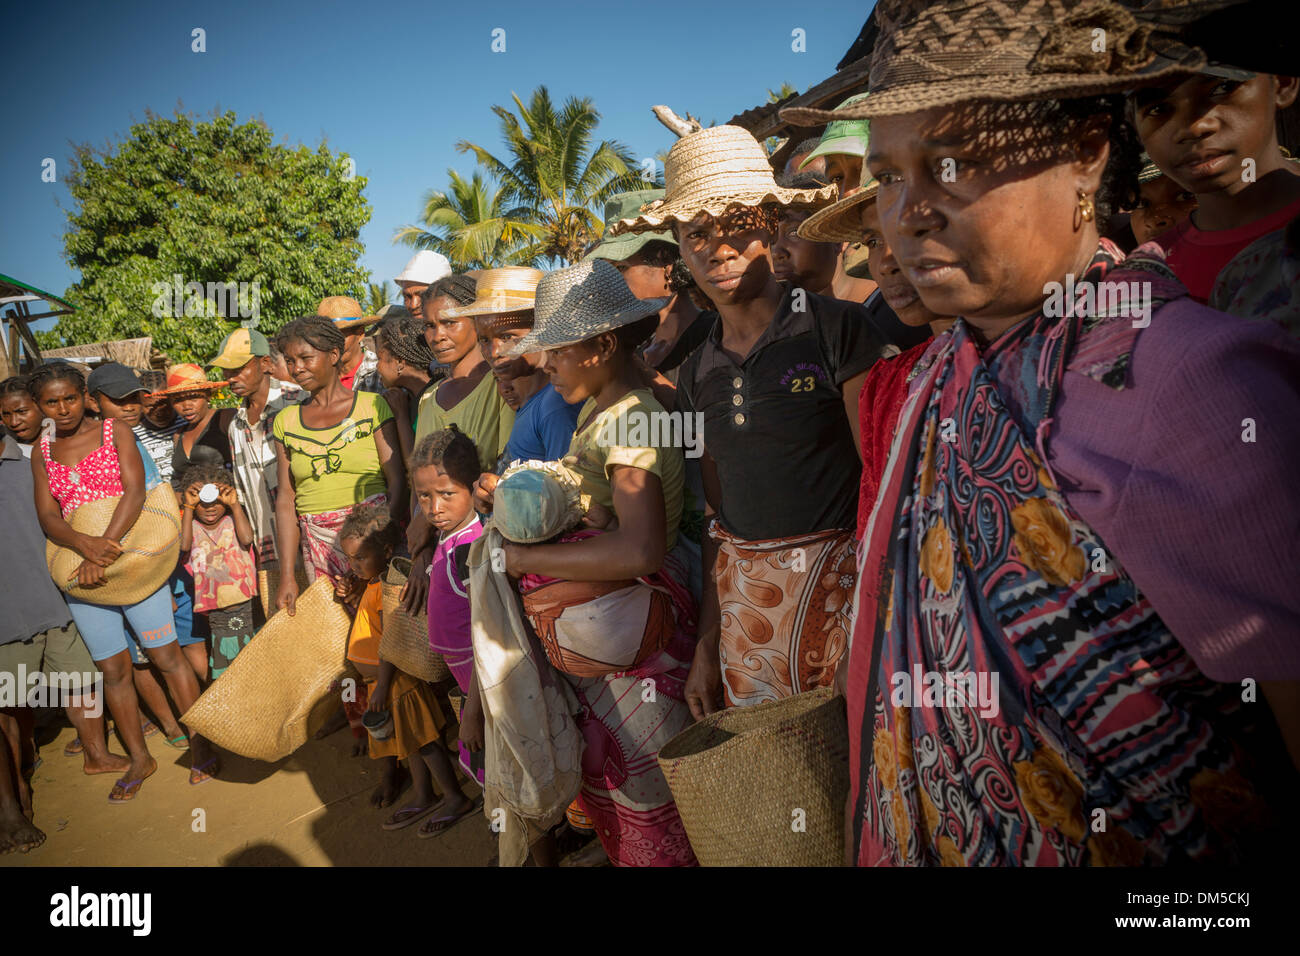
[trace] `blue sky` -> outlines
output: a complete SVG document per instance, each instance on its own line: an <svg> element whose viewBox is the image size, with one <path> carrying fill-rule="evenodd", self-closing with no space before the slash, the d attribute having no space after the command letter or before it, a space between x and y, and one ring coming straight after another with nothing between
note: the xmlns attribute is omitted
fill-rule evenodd
<svg viewBox="0 0 1300 956"><path fill-rule="evenodd" d="M62 257L62 235L70 199L62 180L74 141L100 146L120 141L148 110L169 114L178 106L205 118L216 108L266 120L278 140L315 146L322 140L354 157L372 208L362 263L376 281L393 278L411 251L390 241L396 227L416 221L427 190L444 188L449 165L469 175L473 159L453 148L463 138L500 151L497 121L490 108L545 83L557 104L570 95L590 96L603 116L597 136L621 141L642 158L666 149L674 139L649 110L657 102L717 123L761 102L784 81L803 91L828 76L856 36L872 5L814 0L776 2L596 4L569 2L436 3L233 0L222 2L76 2L14 5L6 13L6 34L14 39L3 78L6 142L0 153L0 191L4 225L0 240L0 272L60 295L78 276ZM43 158L55 158L60 182L41 182ZM206 30L206 53L191 52L193 28ZM491 52L492 30L506 30L506 53ZM793 29L806 32L806 53L791 51Z"/></svg>

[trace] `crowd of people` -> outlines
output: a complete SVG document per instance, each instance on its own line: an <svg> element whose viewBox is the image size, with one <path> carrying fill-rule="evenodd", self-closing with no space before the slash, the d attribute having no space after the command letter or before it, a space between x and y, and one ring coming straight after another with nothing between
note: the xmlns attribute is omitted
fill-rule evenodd
<svg viewBox="0 0 1300 956"><path fill-rule="evenodd" d="M0 383L0 488L12 558L0 632L0 667L101 675L65 700L86 772L116 775L110 802L147 800L151 738L191 751L191 785L221 776L220 751L180 720L275 612L293 615L303 587L325 576L353 618L346 657L362 681L322 734L351 726L357 750L382 763L376 825L433 838L472 813L497 818L501 863L554 865L567 853L626 866L693 866L697 858L656 755L673 736L715 713L831 687L847 707L850 785L843 818L847 861L857 865L1123 865L1250 860L1274 851L1300 764L1300 497L1288 488L1300 435L1300 169L1278 142L1278 114L1295 103L1300 82L1229 28L1152 27L1118 2L879 0L869 87L831 109L795 109L790 122L825 127L778 170L749 131L727 125L684 132L666 155L663 189L615 196L602 234L580 262L550 271L511 266L457 275L439 253L419 251L397 279L404 302L369 316L346 294L267 335L238 327L207 365L174 365L163 380L112 363L83 374L58 363ZM94 595L151 492L169 482L181 515L181 560L158 590L128 605L63 594L46 571L46 542L76 551L80 593ZM31 713L21 707L0 712L11 759L0 759L0 851L32 849L45 838L30 820ZM401 557L410 560L400 608L421 619L450 677L430 683L382 656L384 574ZM923 675L994 675L992 700L911 694ZM118 503L102 536L73 530L74 510L110 498ZM93 695L103 695L126 756L113 753ZM239 407L210 404L224 387Z"/></svg>

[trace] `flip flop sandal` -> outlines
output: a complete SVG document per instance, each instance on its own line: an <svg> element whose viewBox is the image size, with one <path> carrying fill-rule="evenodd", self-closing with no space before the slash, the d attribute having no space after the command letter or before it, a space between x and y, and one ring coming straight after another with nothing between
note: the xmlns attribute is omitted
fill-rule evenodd
<svg viewBox="0 0 1300 956"><path fill-rule="evenodd" d="M84 746L79 736L78 736L65 747L63 751L65 756L70 757L82 754L84 750Z"/></svg>
<svg viewBox="0 0 1300 956"><path fill-rule="evenodd" d="M144 778L140 778L129 782L121 779L115 783L115 789L120 788L126 795L120 798L114 798L111 791L108 802L115 805L124 804L132 801L136 797L143 782Z"/></svg>
<svg viewBox="0 0 1300 956"><path fill-rule="evenodd" d="M443 834L458 822L481 808L481 798L476 798L468 809L459 814L451 814L433 818L425 822L417 832L418 836L423 839L435 838Z"/></svg>
<svg viewBox="0 0 1300 956"><path fill-rule="evenodd" d="M167 740L168 745L179 750L184 750L188 749L189 743L187 735L182 734Z"/></svg>
<svg viewBox="0 0 1300 956"><path fill-rule="evenodd" d="M382 824L382 828L387 831L399 830L412 825L428 815L435 808L436 802L423 807L405 807L396 811L391 818Z"/></svg>
<svg viewBox="0 0 1300 956"><path fill-rule="evenodd" d="M153 722L146 718L141 727L142 733L145 738L149 738L155 736L159 733L159 729Z"/></svg>
<svg viewBox="0 0 1300 956"><path fill-rule="evenodd" d="M218 758L213 757L203 763L196 766L192 766L190 774L190 785L193 786L201 785L215 779L215 768L210 772L207 768L212 767L218 762ZM206 774L204 779L195 781L194 777L195 773Z"/></svg>

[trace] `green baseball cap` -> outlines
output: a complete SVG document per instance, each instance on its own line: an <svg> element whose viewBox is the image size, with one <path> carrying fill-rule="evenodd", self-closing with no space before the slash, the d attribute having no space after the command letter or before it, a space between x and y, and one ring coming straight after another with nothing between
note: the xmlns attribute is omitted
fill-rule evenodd
<svg viewBox="0 0 1300 956"><path fill-rule="evenodd" d="M207 364L228 370L241 368L255 357L270 356L269 342L263 334L253 329L241 327L230 333L221 343L217 356Z"/></svg>
<svg viewBox="0 0 1300 956"><path fill-rule="evenodd" d="M605 235L581 260L603 259L615 262L629 259L648 243L656 241L668 243L676 247L677 243L671 230L629 233L613 238L608 237L609 226L623 219L634 218L639 215L642 206L665 197L665 189L650 189L615 194L604 206Z"/></svg>
<svg viewBox="0 0 1300 956"><path fill-rule="evenodd" d="M831 154L839 154L866 157L869 139L869 121L865 119L858 120L837 120L828 124L815 149L804 160L798 168L802 169L816 158ZM837 109L860 102L867 98L867 92L849 98L835 108Z"/></svg>

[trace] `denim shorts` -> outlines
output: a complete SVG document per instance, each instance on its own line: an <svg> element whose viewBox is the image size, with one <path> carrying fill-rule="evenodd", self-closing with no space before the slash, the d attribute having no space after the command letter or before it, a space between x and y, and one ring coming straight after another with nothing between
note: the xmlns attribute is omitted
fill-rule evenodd
<svg viewBox="0 0 1300 956"><path fill-rule="evenodd" d="M125 606L101 605L90 603L66 594L68 608L94 661L102 661L128 649L131 638L128 634L128 625L134 636L146 650L165 646L177 640L171 605L171 595L167 586L163 586L147 598L133 605Z"/></svg>

